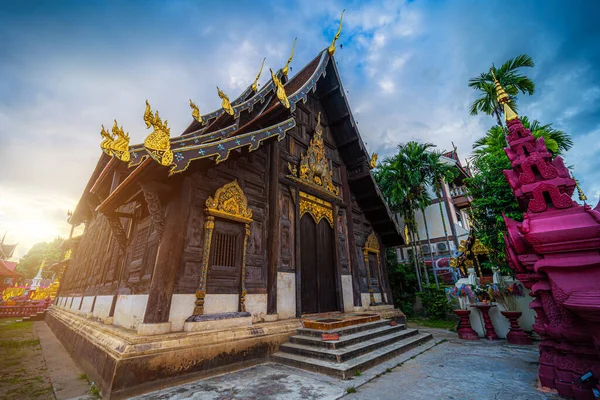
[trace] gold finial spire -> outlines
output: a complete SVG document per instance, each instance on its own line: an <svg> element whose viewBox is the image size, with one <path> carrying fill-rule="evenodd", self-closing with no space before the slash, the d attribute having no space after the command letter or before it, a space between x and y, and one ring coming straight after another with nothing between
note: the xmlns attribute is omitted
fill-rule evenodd
<svg viewBox="0 0 600 400"><path fill-rule="evenodd" d="M106 153L107 155L111 156L113 155L112 148L112 144L114 140L113 136L105 129L104 125L102 125L102 128L100 133L103 139L103 140L100 145L102 151Z"/></svg>
<svg viewBox="0 0 600 400"><path fill-rule="evenodd" d="M272 79L276 87L276 94L279 100L284 107L289 109L290 108L290 104L288 99L283 85L275 73L274 74L271 68L270 70L272 78Z"/></svg>
<svg viewBox="0 0 600 400"><path fill-rule="evenodd" d="M124 162L129 162L130 160L129 143L130 139L129 134L124 132L123 127L119 127L117 122L115 118L114 123L112 130L112 133L115 139L110 146L114 156Z"/></svg>
<svg viewBox="0 0 600 400"><path fill-rule="evenodd" d="M587 198L584 193L580 186L579 182L577 179L573 178L575 180L578 193L579 200L584 202L585 203L587 199Z"/></svg>
<svg viewBox="0 0 600 400"><path fill-rule="evenodd" d="M219 96L222 100L222 108L229 114L233 116L234 115L234 111L229 100L228 96L223 93L217 85L218 94Z"/></svg>
<svg viewBox="0 0 600 400"><path fill-rule="evenodd" d="M253 84L252 85L252 90L255 92L259 91L258 90L258 81L262 73L262 72L266 58L267 57L263 58L262 64L258 74L255 79Z"/></svg>
<svg viewBox="0 0 600 400"><path fill-rule="evenodd" d="M490 73L491 73L495 83L497 99L498 103L503 105L504 108L505 120L508 121L512 120L518 117L518 116L511 108L508 103L510 98L501 85L496 77L494 73L493 68L490 68Z"/></svg>
<svg viewBox="0 0 600 400"><path fill-rule="evenodd" d="M204 123L200 113L199 109L195 103L190 99L190 107L192 110L192 115L194 119L202 125Z"/></svg>
<svg viewBox="0 0 600 400"><path fill-rule="evenodd" d="M342 27L342 21L345 10L343 10L340 19L340 24L337 32L332 42L328 48L328 51L331 56L333 56L335 52L336 48L336 42L339 37L341 33Z"/></svg>
<svg viewBox="0 0 600 400"><path fill-rule="evenodd" d="M293 43L292 50L291 54L287 62L282 70L283 75L287 76L289 71L289 65L292 60L294 55L294 51L297 38L295 38Z"/></svg>

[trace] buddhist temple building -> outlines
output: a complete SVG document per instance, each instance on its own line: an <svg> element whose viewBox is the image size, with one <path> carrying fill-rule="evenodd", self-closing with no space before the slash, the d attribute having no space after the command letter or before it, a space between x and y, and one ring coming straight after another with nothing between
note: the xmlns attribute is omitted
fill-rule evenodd
<svg viewBox="0 0 600 400"><path fill-rule="evenodd" d="M45 320L104 393L124 393L132 386L185 373L218 370L271 354L300 326L300 316L328 312L385 312L389 315L404 316L393 308L385 258L386 247L402 245L404 241L371 173L368 154L351 111L334 58L336 40L319 54L293 76L289 76L291 58L259 89L257 83L261 74L238 96L230 100L227 93L217 88L223 107L203 115L191 100L192 123L178 137L172 133L164 117L147 102L140 105L140 128L143 119L150 133L142 144L129 144L129 134L115 121L111 130L102 127L102 154L69 221L74 226L85 224L85 232L68 246L72 251L56 267L64 267L58 298Z"/></svg>

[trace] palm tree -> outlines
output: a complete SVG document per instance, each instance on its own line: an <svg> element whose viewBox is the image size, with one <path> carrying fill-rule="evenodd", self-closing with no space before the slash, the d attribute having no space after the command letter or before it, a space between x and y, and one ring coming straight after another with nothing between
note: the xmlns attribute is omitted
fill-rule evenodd
<svg viewBox="0 0 600 400"><path fill-rule="evenodd" d="M518 69L524 67L534 67L534 63L530 56L526 54L522 54L514 58L510 59L503 64L499 69L492 65L492 70L506 92L511 98L509 102L510 107L516 112L518 112L514 97L520 92L532 95L535 90L535 86L532 80L527 77L520 74ZM470 111L471 115L475 115L482 111L486 114L495 116L500 127L503 126L501 115L504 109L498 104L495 85L491 72L486 72L477 77L469 79L469 87L482 92L482 96L477 99L472 105Z"/></svg>
<svg viewBox="0 0 600 400"><path fill-rule="evenodd" d="M569 134L557 129L553 129L552 124L541 125L539 121L535 120L532 122L525 116L521 116L520 119L524 127L530 130L533 136L537 138L542 137L549 151L555 156L563 154L572 147L573 142ZM476 160L485 155L494 152L502 151L507 145L505 137L505 133L502 128L496 125L492 127L487 131L486 135L476 141L473 146L473 158Z"/></svg>

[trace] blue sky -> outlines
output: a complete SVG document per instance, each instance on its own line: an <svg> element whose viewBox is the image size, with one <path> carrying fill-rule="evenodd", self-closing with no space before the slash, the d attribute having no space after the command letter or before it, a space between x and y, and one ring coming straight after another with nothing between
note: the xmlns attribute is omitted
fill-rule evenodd
<svg viewBox="0 0 600 400"><path fill-rule="evenodd" d="M369 151L389 156L398 143L411 140L430 141L447 150L455 143L462 158L468 157L473 143L495 122L491 116L469 116L469 106L478 94L467 86L468 79L523 52L531 55L537 66L524 72L536 82L536 94L519 98L520 114L551 124L573 135L576 144L566 157L592 204L597 204L600 188L596 172L600 167L600 26L595 19L600 15L600 3L595 1L383 1L218 1L65 1L4 1L0 6L0 198L0 231L9 230L7 240L20 243L16 256L23 255L33 243L68 234L66 210L73 209L100 154L100 125L111 126L115 117L137 143L147 135L142 118L145 98L169 121L173 134L179 134L191 121L188 99L193 99L204 114L220 107L215 84L234 98L254 79L263 57L267 57L266 67L281 68L287 59L294 37L298 38L292 74L328 45L336 30L340 12L345 9L344 26L336 58L353 112ZM260 82L267 82L268 74L263 74Z"/></svg>

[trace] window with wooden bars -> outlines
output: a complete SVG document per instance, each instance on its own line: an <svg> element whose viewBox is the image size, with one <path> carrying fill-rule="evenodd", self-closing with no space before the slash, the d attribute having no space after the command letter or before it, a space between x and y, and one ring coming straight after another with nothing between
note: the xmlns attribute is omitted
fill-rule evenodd
<svg viewBox="0 0 600 400"><path fill-rule="evenodd" d="M212 251L214 252L213 261L213 265L222 267L235 268L236 263L237 243L238 234L233 234L221 232L214 232L213 237L213 244Z"/></svg>
<svg viewBox="0 0 600 400"><path fill-rule="evenodd" d="M143 258L147 243L150 232L150 223L145 223L147 224L140 225L133 250L133 254L132 259L137 260Z"/></svg>

